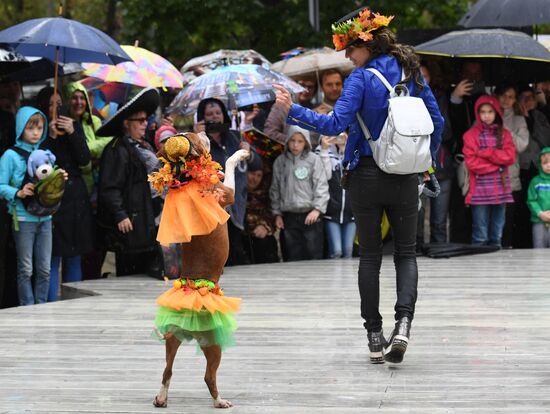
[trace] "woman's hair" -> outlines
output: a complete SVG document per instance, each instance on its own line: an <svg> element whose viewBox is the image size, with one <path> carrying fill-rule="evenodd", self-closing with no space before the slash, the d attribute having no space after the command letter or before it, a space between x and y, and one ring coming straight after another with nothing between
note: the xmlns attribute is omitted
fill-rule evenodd
<svg viewBox="0 0 550 414"><path fill-rule="evenodd" d="M37 95L36 100L36 108L43 112L48 118L49 115L50 100L54 92L54 88L50 86L45 86L47 87L42 88Z"/></svg>
<svg viewBox="0 0 550 414"><path fill-rule="evenodd" d="M223 123L227 124L231 123L227 110L224 104L221 100L214 98L207 98L200 101L197 110L197 122L204 120L205 110L208 105L216 105L220 107L224 118L224 122Z"/></svg>
<svg viewBox="0 0 550 414"><path fill-rule="evenodd" d="M387 54L394 56L402 65L405 75L405 79L399 83L405 83L412 79L420 91L424 88L423 79L420 70L420 60L414 51L412 46L401 44L396 42L396 36L391 30L386 27L382 27L373 32L373 39L363 43L369 50L372 58L380 55Z"/></svg>
<svg viewBox="0 0 550 414"><path fill-rule="evenodd" d="M515 115L522 115L518 99L519 95L518 88L515 84L511 83L501 83L495 87L494 94L498 97L502 96L505 93L510 90L513 90L515 94L515 101L512 108L514 112Z"/></svg>

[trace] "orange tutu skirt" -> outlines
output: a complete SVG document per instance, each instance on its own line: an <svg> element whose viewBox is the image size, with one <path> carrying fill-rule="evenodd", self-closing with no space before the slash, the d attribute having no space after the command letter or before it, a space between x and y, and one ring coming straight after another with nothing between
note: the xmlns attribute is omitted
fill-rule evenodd
<svg viewBox="0 0 550 414"><path fill-rule="evenodd" d="M168 245L172 243L186 243L191 241L191 237L194 236L210 234L218 225L223 224L229 219L229 215L219 204L214 194L206 192L201 192L198 184L192 181L188 184L178 189L170 189L167 194L165 201L157 236L157 240L163 245Z"/></svg>

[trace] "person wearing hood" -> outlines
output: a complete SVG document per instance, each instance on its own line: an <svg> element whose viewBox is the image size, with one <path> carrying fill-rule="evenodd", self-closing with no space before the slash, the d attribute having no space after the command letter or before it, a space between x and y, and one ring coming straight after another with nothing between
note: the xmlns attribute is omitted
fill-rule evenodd
<svg viewBox="0 0 550 414"><path fill-rule="evenodd" d="M192 129L196 133L205 132L210 140L210 152L212 159L221 165L225 165L227 159L240 149L248 150L251 156L245 161L240 162L235 174L235 201L229 208L230 219L228 225L230 248L227 266L233 265L248 264L249 260L243 244L243 232L245 228L245 216L247 197L247 170L249 166L257 170L261 165L261 159L246 141L242 141L239 132L230 129L231 122L226 107L220 99L208 98L200 102L197 109L197 121Z"/></svg>
<svg viewBox="0 0 550 414"><path fill-rule="evenodd" d="M97 208L97 192L99 177L99 166L102 153L105 147L110 141L112 137L103 137L96 134L97 130L102 126L101 119L92 113L93 109L86 88L79 81L68 84L65 88L65 101L68 105L68 109L69 115L82 130L91 156L91 160L88 164L81 168L82 173L82 177L85 183L90 201L94 218L96 218ZM101 277L101 270L106 252L102 246L96 245L94 250L82 256L81 261L83 279L95 279Z"/></svg>
<svg viewBox="0 0 550 414"><path fill-rule="evenodd" d="M369 344L371 363L401 363L407 346L417 298L418 272L415 247L418 211L418 174L387 174L376 165L371 148L356 117L361 117L376 141L379 137L388 116L389 94L383 83L370 69L377 69L391 85L405 84L410 95L422 99L435 126L429 142L433 160L440 142L444 121L433 93L421 76L419 59L412 47L397 43L395 35L389 27L394 16L385 16L363 7L342 18L332 25L334 47L338 51L345 50L346 56L356 67L346 80L340 97L336 102L331 115L320 114L292 103L290 92L277 84L276 105L281 105L288 113L287 122L329 136L335 136L348 129L348 138L344 153L347 175L345 181L349 187L349 194L358 234L360 256L358 282L361 299L361 311ZM384 209L387 213L394 235L394 259L397 281L394 329L388 343L383 335L383 319L379 309L380 297L380 272L383 254L382 245L381 225Z"/></svg>
<svg viewBox="0 0 550 414"><path fill-rule="evenodd" d="M279 155L273 165L273 173L270 191L271 206L275 221L276 228L281 230L282 238L283 257L285 261L323 259L323 229L322 216L326 211L328 202L330 198L327 175L321 158L312 151L309 131L296 126L291 126L288 131L288 137L283 154Z"/></svg>
<svg viewBox="0 0 550 414"><path fill-rule="evenodd" d="M529 185L527 203L531 212L531 216L533 239L533 248L550 248L550 147L546 147L541 150L538 164L539 174L532 179Z"/></svg>
<svg viewBox="0 0 550 414"><path fill-rule="evenodd" d="M9 213L13 216L14 234L17 256L17 280L19 301L20 305L31 305L37 303L45 303L48 297L52 246L52 216L41 217L32 215L25 209L22 199L34 196L34 185L29 182L23 185L27 169L27 159L14 149L10 148L0 157L0 196L8 202ZM47 119L43 113L34 107L25 106L18 111L16 117L16 142L15 147L29 153L37 149L47 136ZM34 271L35 277L35 284L33 290L31 279Z"/></svg>
<svg viewBox="0 0 550 414"><path fill-rule="evenodd" d="M472 209L472 244L501 246L502 236L505 220L506 203L513 202L511 185L508 167L516 161L516 148L512 139L512 134L503 125L502 111L498 99L492 96L482 95L475 103L476 124L463 135L463 146L464 161L469 172L469 189L465 201Z"/></svg>

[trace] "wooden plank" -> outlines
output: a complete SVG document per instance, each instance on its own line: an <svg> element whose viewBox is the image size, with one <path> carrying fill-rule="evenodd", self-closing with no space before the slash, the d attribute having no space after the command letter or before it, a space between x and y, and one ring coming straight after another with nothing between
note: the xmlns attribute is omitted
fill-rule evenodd
<svg viewBox="0 0 550 414"><path fill-rule="evenodd" d="M475 413L550 412L549 380L550 376L549 334L550 318L550 255L547 250L505 250L496 253L441 260L419 258L419 298L409 347L403 365L369 365L366 334L360 317L356 259L301 262L227 268L222 280L227 295L243 297L243 306L238 318L237 346L224 353L218 381L222 396L235 402L231 413L326 413L349 414L374 412L417 413L471 412ZM164 347L150 336L156 307L153 299L167 288L162 282L141 275L68 284L65 290L72 297L84 294L81 298L42 305L0 310L0 413L159 413L150 403L158 389L163 368ZM203 379L204 362L193 346L181 347L176 361L168 408L162 413L214 413ZM392 257L384 256L381 280L381 309L386 333L391 332L395 285Z"/></svg>

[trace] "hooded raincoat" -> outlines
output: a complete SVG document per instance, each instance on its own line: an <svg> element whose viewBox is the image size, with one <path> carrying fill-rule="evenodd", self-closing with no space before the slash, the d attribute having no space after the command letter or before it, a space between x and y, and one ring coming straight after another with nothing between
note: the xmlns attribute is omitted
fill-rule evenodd
<svg viewBox="0 0 550 414"><path fill-rule="evenodd" d="M469 190L465 200L465 204L498 204L513 202L508 167L514 163L516 158L516 150L511 134L506 128L502 127L502 148L496 148L497 121L502 125L502 112L499 102L495 97L484 95L475 102L475 109L476 123L464 135L463 139L464 143L463 152L466 165L469 172ZM489 126L480 121L479 109L484 104L492 105L499 119Z"/></svg>
<svg viewBox="0 0 550 414"><path fill-rule="evenodd" d="M529 185L528 192L528 198L527 203L531 213L531 221L534 223L544 223L537 215L541 212L550 210L550 174L545 173L542 169L539 155L538 167L539 169L539 174L532 179ZM550 153L550 147L546 147L541 150L540 155Z"/></svg>
<svg viewBox="0 0 550 414"><path fill-rule="evenodd" d="M40 217L29 214L26 210L21 199L17 198L16 194L21 188L27 169L27 163L24 157L13 150L7 149L0 159L0 197L7 199L9 213L14 215L14 220L30 222L39 222L51 220L51 216ZM47 119L43 113L34 107L24 106L18 111L16 117L16 141L15 146L29 152L31 152L39 148L42 143L46 138L48 129ZM23 133L30 117L38 113L44 118L44 129L41 139L35 144L31 144L23 140Z"/></svg>

